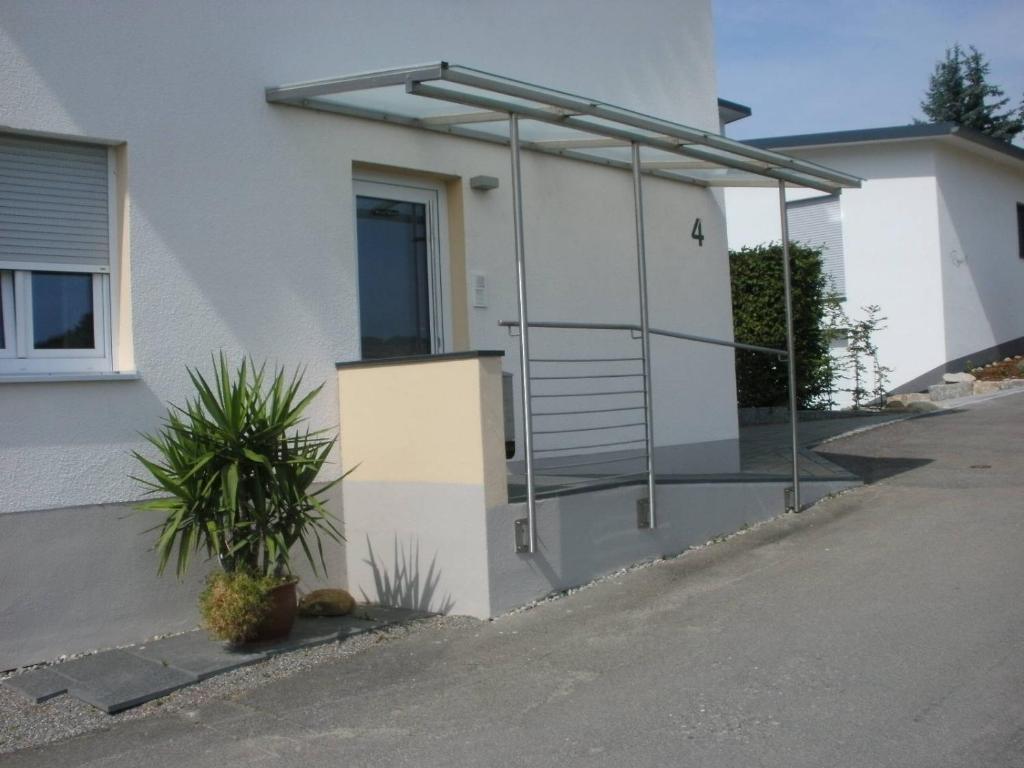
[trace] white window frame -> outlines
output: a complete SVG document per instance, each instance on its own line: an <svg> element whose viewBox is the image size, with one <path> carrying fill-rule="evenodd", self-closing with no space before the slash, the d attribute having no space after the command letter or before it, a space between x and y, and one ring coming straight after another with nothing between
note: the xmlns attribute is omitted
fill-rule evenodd
<svg viewBox="0 0 1024 768"><path fill-rule="evenodd" d="M118 248L119 222L115 148L107 147L108 187L109 267L98 270L72 265L57 265L49 263L10 263L0 270L0 289L3 301L6 346L0 349L0 377L22 374L85 374L110 373L116 370L114 356L118 306L119 253ZM35 349L33 343L33 321L31 279L35 272L55 273L92 274L94 335L95 345L92 349Z"/></svg>
<svg viewBox="0 0 1024 768"><path fill-rule="evenodd" d="M449 250L446 188L443 182L434 183L425 179L369 173L356 173L353 177L353 219L356 215L356 197L365 196L424 204L427 211L428 274L431 322L431 354L439 354L453 348L452 333L452 289ZM358 237L355 250L356 258L356 270L358 274ZM353 231L359 230L357 223Z"/></svg>
<svg viewBox="0 0 1024 768"><path fill-rule="evenodd" d="M0 271L0 311L3 328L3 334L4 346L0 347L0 359L10 358L14 357L17 343L14 319L15 306L14 301L13 274L8 271Z"/></svg>

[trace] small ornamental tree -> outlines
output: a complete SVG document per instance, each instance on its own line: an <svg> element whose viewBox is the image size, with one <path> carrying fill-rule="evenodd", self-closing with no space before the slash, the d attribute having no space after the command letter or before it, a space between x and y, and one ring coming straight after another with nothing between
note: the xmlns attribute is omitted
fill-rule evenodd
<svg viewBox="0 0 1024 768"><path fill-rule="evenodd" d="M829 335L824 321L828 304L827 280L822 269L821 250L794 243L790 245L790 254L798 408L827 408L833 379L832 361L829 351ZM786 348L786 330L782 254L781 242L730 251L734 336L740 342L781 349ZM736 374L739 407L788 405L788 370L786 360L774 355L744 350L736 350Z"/></svg>
<svg viewBox="0 0 1024 768"><path fill-rule="evenodd" d="M185 574L195 552L217 560L226 572L243 571L251 575L282 579L290 574L293 549L302 554L315 574L324 567L323 538L339 542L343 539L325 502L325 496L342 478L314 487L314 483L327 461L337 439L323 430L309 430L303 412L324 385L303 393L301 370L288 377L282 368L270 372L246 359L233 369L221 353L209 378L195 369L187 369L195 394L182 406L172 405L157 433L145 436L157 454L152 458L134 453L145 473L139 480L155 498L138 506L163 516L155 546L160 573L172 561L179 578Z"/></svg>

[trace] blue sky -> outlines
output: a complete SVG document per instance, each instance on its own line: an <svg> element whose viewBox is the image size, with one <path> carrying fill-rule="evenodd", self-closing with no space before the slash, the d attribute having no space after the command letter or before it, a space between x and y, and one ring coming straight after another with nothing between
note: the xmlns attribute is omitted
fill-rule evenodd
<svg viewBox="0 0 1024 768"><path fill-rule="evenodd" d="M990 82L1001 86L1016 106L1024 94L1024 0L823 0L799 2L795 0L713 0L719 96L751 106L754 115L729 127L728 134L736 139L906 124L921 116L919 105L935 64L952 44L975 45L991 62Z"/></svg>

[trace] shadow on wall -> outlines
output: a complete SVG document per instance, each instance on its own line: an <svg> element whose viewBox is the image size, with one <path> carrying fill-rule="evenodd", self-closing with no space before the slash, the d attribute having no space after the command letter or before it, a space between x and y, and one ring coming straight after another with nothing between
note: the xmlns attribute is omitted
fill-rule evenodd
<svg viewBox="0 0 1024 768"><path fill-rule="evenodd" d="M448 593L435 604L434 599L440 579L440 574L436 567L436 555L432 559L428 569L423 573L420 567L419 542L411 542L408 552L395 535L390 570L383 560L378 558L368 536L366 542L369 559L363 561L372 569L375 586L376 597L372 598L361 588L360 592L364 602L376 601L383 605L447 614L455 604Z"/></svg>

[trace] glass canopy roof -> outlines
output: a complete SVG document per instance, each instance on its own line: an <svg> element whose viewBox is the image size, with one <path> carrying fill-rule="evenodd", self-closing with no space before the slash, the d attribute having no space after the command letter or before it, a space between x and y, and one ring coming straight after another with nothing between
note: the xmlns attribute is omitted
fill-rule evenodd
<svg viewBox="0 0 1024 768"><path fill-rule="evenodd" d="M710 131L694 128L573 94L442 62L267 88L266 101L402 125L446 134L509 145L509 115L519 115L521 148L626 169L631 167L631 145L642 147L642 173L702 187L777 186L778 182L832 193L860 185L859 178L780 153L753 147Z"/></svg>

